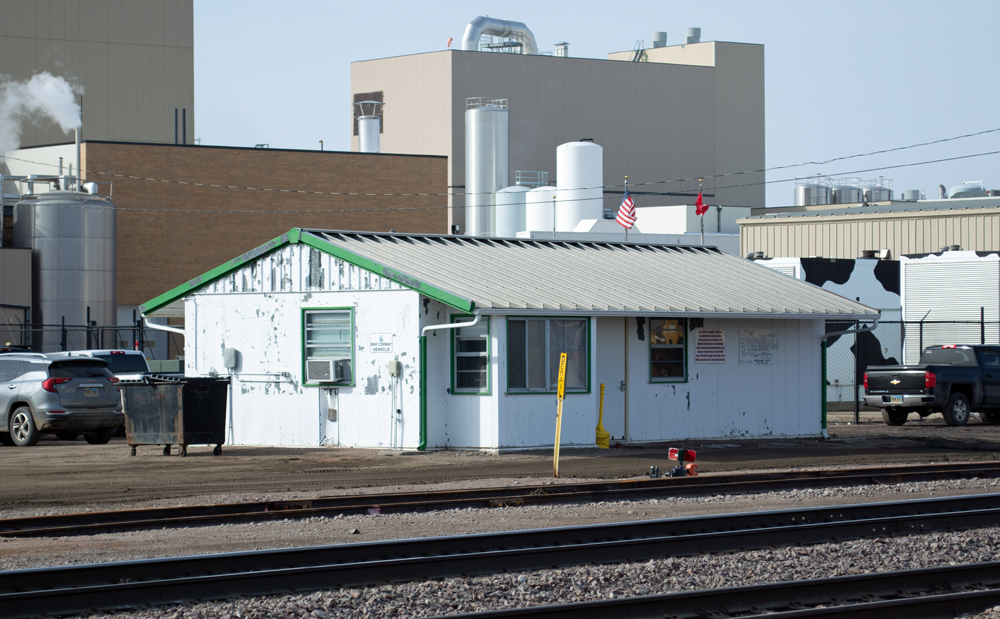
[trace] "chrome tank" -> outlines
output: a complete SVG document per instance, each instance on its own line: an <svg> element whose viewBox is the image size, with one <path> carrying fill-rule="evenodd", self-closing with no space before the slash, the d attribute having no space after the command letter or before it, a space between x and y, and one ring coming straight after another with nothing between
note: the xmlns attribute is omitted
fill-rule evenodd
<svg viewBox="0 0 1000 619"><path fill-rule="evenodd" d="M526 230L526 195L529 191L529 187L519 186L510 186L497 192L495 198L495 237L516 237L517 233Z"/></svg>
<svg viewBox="0 0 1000 619"><path fill-rule="evenodd" d="M491 216L496 192L509 185L508 148L508 110L497 105L487 104L466 110L465 190L466 194L465 218L466 234L477 236L489 236L495 232L495 224Z"/></svg>
<svg viewBox="0 0 1000 619"><path fill-rule="evenodd" d="M115 205L105 197L69 191L53 191L28 197L15 205L13 231L14 247L32 249L32 274L33 280L32 323L36 325L59 325L64 318L67 325L84 325L87 318L87 308L90 307L90 319L100 325L114 325L117 321L116 269L117 229ZM60 333L47 331L42 343L42 352L59 351Z"/></svg>
<svg viewBox="0 0 1000 619"><path fill-rule="evenodd" d="M804 184L796 186L795 191L795 206L800 206L823 205L831 203L831 189L827 184Z"/></svg>

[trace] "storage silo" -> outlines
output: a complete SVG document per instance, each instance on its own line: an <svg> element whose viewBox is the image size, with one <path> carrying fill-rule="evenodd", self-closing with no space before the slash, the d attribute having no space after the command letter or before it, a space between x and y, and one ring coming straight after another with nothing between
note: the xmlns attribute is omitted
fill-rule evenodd
<svg viewBox="0 0 1000 619"><path fill-rule="evenodd" d="M506 99L485 99L476 97L468 99L465 118L466 138L465 147L466 235L487 236L495 232L495 225L491 217L496 192L509 185L508 150L508 115Z"/></svg>
<svg viewBox="0 0 1000 619"><path fill-rule="evenodd" d="M557 231L573 231L582 220L603 218L603 148L589 139L560 145L557 149L557 203L555 213L555 225Z"/></svg>
<svg viewBox="0 0 1000 619"><path fill-rule="evenodd" d="M833 203L838 204L861 204L863 196L859 179L851 181L843 181L837 184L833 188Z"/></svg>
<svg viewBox="0 0 1000 619"><path fill-rule="evenodd" d="M32 249L32 273L34 281L32 296L32 324L37 325L59 325L65 317L66 324L83 325L88 317L98 325L114 325L117 317L116 272L117 231L115 205L105 197L70 191L51 191L47 193L28 196L16 204L14 210L14 247ZM41 352L61 350L59 330L45 331L41 341Z"/></svg>
<svg viewBox="0 0 1000 619"><path fill-rule="evenodd" d="M816 177L806 182L798 183L795 188L795 206L805 206L830 204L832 200L832 193L830 185L827 179Z"/></svg>
<svg viewBox="0 0 1000 619"><path fill-rule="evenodd" d="M497 192L495 198L495 236L500 237L515 237L518 232L526 230L526 195L529 191L529 187L519 186L510 186Z"/></svg>
<svg viewBox="0 0 1000 619"><path fill-rule="evenodd" d="M531 189L526 195L525 200L526 215L525 230L535 232L551 232L555 229L554 224L554 198L557 193L556 187L542 186Z"/></svg>
<svg viewBox="0 0 1000 619"><path fill-rule="evenodd" d="M865 200L870 203L877 202L891 201L893 196L892 185L892 181L888 179L883 179L883 177L878 177L875 179L867 182L864 191Z"/></svg>

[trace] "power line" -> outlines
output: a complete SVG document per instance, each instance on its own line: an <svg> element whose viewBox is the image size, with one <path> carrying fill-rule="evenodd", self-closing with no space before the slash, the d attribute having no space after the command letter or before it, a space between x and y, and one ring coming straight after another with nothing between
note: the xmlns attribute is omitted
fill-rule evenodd
<svg viewBox="0 0 1000 619"><path fill-rule="evenodd" d="M447 197L485 195L466 192L410 193L331 192L296 189L282 189L169 180L93 170L83 170L88 174L185 186L292 194L352 197ZM833 162L899 151L968 138L1000 131L1000 127L932 141L834 158L826 161L800 163L753 170L663 180L628 183L632 187L692 182L702 179L716 179L763 173L808 165L820 165ZM835 176L903 168L998 154L1000 151L985 152L927 161L878 167L826 175ZM718 189L745 187L806 180L812 176L799 176L791 178L712 187ZM8 159L41 166L58 167L54 164L34 161L8 156ZM612 189L624 187L622 183L578 189ZM345 210L333 209L328 212L349 212L363 210L379 211L412 209L361 209ZM286 211L266 211L275 213L312 212L324 212L315 210L290 210ZM196 210L150 209L131 209L136 210L160 210L174 212L200 212ZM262 212L253 210L216 211L206 210L202 212ZM429 208L457 208L453 207L424 207ZM579 200L559 200L565 202Z"/></svg>

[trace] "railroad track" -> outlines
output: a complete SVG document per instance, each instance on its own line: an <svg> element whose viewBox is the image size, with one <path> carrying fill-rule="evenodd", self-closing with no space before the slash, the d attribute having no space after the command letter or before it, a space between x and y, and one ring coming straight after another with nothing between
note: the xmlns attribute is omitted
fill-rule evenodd
<svg viewBox="0 0 1000 619"><path fill-rule="evenodd" d="M420 512L465 508L481 508L585 502L659 499L683 496L751 493L793 489L883 484L950 479L1000 477L1000 463L955 464L721 475L692 477L645 479L578 484L559 484L463 490L322 497L312 499L238 503L99 512L6 519L0 520L0 537L48 537L144 529L227 524L338 515Z"/></svg>
<svg viewBox="0 0 1000 619"><path fill-rule="evenodd" d="M819 616L829 619L906 619L935 617L952 618L961 613L975 613L1000 603L1000 562L983 563L899 571L830 578L627 598L452 615L453 619L577 619L581 617L614 617L618 619L676 618L687 619L710 617L720 619L728 617L781 619Z"/></svg>
<svg viewBox="0 0 1000 619"><path fill-rule="evenodd" d="M769 547L975 528L1000 524L1000 493L972 496L671 519L473 535L235 553L0 572L0 617L20 617L77 612L98 608L136 607L198 599L214 599L377 584L596 563L605 563Z"/></svg>

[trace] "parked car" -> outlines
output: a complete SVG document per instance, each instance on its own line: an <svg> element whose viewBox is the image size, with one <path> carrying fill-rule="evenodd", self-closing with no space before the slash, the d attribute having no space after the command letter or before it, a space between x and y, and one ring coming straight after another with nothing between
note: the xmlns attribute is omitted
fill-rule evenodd
<svg viewBox="0 0 1000 619"><path fill-rule="evenodd" d="M966 425L973 410L979 412L983 421L994 423L1000 422L1000 346L958 345L929 346L922 352L918 365L890 366L869 366L864 376L865 401L867 405L881 409L885 424L897 426L905 423L910 413L918 413L922 418L939 411L947 424L953 426Z"/></svg>
<svg viewBox="0 0 1000 619"><path fill-rule="evenodd" d="M74 439L82 433L89 444L103 444L108 442L116 429L123 424L123 418L119 380L112 373L104 359L33 353L0 353L0 445L34 446L43 434L53 434L63 439Z"/></svg>
<svg viewBox="0 0 1000 619"><path fill-rule="evenodd" d="M48 356L56 357L60 356L69 357L90 357L102 359L106 362L109 370L118 378L123 381L140 380L151 371L145 357L142 352L130 350L80 350L57 353L52 353Z"/></svg>

